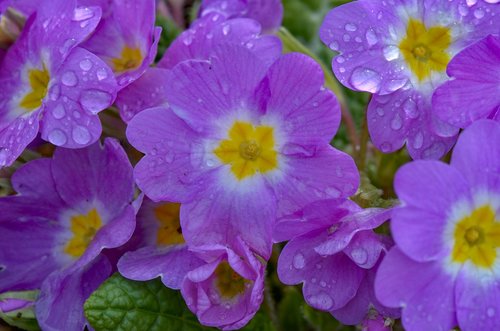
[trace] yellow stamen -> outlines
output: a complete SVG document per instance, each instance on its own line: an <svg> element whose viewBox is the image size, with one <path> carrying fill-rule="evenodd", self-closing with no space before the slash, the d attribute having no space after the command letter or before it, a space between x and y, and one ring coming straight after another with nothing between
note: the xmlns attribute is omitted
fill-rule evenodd
<svg viewBox="0 0 500 331"><path fill-rule="evenodd" d="M180 204L174 203L165 203L155 208L154 213L159 224L159 227L157 233L157 239L156 241L158 245L170 245L181 244L185 242L182 234L182 230L180 224L180 219L179 215L180 209Z"/></svg>
<svg viewBox="0 0 500 331"><path fill-rule="evenodd" d="M476 209L469 215L465 217L457 223L454 234L454 245L452 253L452 261L459 263L463 263L470 260L474 265L484 268L491 268L496 260L497 254L497 250L500 246L500 220L495 219L495 213L493 208L489 205L485 205Z"/></svg>
<svg viewBox="0 0 500 331"><path fill-rule="evenodd" d="M406 37L400 42L399 47L410 69L417 77L419 81L423 81L431 76L432 72L443 72L451 58L447 51L451 43L451 34L448 28L441 26L436 26L428 28L421 21L414 19L410 19L407 28Z"/></svg>
<svg viewBox="0 0 500 331"><path fill-rule="evenodd" d="M271 126L254 126L250 123L241 121L236 121L229 131L227 140L222 140L213 153L225 164L231 165L231 170L235 177L239 180L252 176L258 172L263 173L276 169L278 165L278 160L277 153L275 149L274 130Z"/></svg>
<svg viewBox="0 0 500 331"><path fill-rule="evenodd" d="M138 68L142 64L143 58L142 51L138 48L132 48L128 46L124 46L120 57L111 59L111 61L114 72L121 73L130 70Z"/></svg>
<svg viewBox="0 0 500 331"><path fill-rule="evenodd" d="M70 240L65 247L64 252L73 257L76 258L80 257L85 251L88 246L93 239L98 230L102 227L102 222L99 214L95 208L86 215L83 214L74 216L71 219L71 229L73 236Z"/></svg>
<svg viewBox="0 0 500 331"><path fill-rule="evenodd" d="M24 108L29 112L34 110L38 108L42 105L42 101L45 97L47 93L48 86L50 78L49 74L45 66L43 70L33 69L29 70L28 73L29 83L31 87L31 91L22 99L20 103L20 107Z"/></svg>
<svg viewBox="0 0 500 331"><path fill-rule="evenodd" d="M228 263L224 261L219 264L215 271L216 278L215 283L217 289L222 297L226 299L232 299L240 294L244 293L247 283L252 281L247 280L241 276L235 271L231 267Z"/></svg>

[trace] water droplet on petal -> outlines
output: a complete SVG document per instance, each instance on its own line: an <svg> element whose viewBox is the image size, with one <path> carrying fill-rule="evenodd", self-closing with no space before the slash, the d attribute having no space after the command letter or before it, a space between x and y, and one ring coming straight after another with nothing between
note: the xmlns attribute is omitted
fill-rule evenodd
<svg viewBox="0 0 500 331"><path fill-rule="evenodd" d="M98 80L101 81L107 78L108 76L107 70L103 68L99 68L96 73L97 77Z"/></svg>
<svg viewBox="0 0 500 331"><path fill-rule="evenodd" d="M418 117L418 112L416 103L412 98L408 99L403 103L403 109L405 112L405 113L409 118L414 119Z"/></svg>
<svg viewBox="0 0 500 331"><path fill-rule="evenodd" d="M357 30L357 26L356 25L352 23L349 23L345 25L345 30L348 31L353 32Z"/></svg>
<svg viewBox="0 0 500 331"><path fill-rule="evenodd" d="M483 9L479 8L474 11L474 17L478 19L480 19L484 17L485 13Z"/></svg>
<svg viewBox="0 0 500 331"><path fill-rule="evenodd" d="M350 80L351 85L357 89L363 91L374 93L378 92L380 88L381 78L379 74L373 70L361 67L357 67L357 68L353 70Z"/></svg>
<svg viewBox="0 0 500 331"><path fill-rule="evenodd" d="M385 142L381 144L380 148L382 152L387 153L391 151L392 150L392 146L391 143L387 142Z"/></svg>
<svg viewBox="0 0 500 331"><path fill-rule="evenodd" d="M391 45L384 48L383 51L384 56L387 61L392 61L399 58L399 56L400 52L398 47Z"/></svg>
<svg viewBox="0 0 500 331"><path fill-rule="evenodd" d="M93 114L96 114L104 109L110 105L112 100L112 96L108 93L103 91L97 90L87 90L83 91L80 97L80 102L84 109L88 111Z"/></svg>
<svg viewBox="0 0 500 331"><path fill-rule="evenodd" d="M336 42L334 41L329 44L329 48L332 50L338 50L339 48L339 44Z"/></svg>
<svg viewBox="0 0 500 331"><path fill-rule="evenodd" d="M385 113L383 108L378 107L377 109L376 107L376 111L378 115L382 117L382 115L383 117Z"/></svg>
<svg viewBox="0 0 500 331"><path fill-rule="evenodd" d="M74 11L73 20L76 21L88 20L94 16L94 13L90 8L86 7L77 7Z"/></svg>
<svg viewBox="0 0 500 331"><path fill-rule="evenodd" d="M81 61L79 65L82 70L87 71L91 69L92 67L92 63L89 59L85 59Z"/></svg>
<svg viewBox="0 0 500 331"><path fill-rule="evenodd" d="M66 71L62 76L61 80L63 84L69 87L73 87L74 86L78 83L78 80L76 74L72 71Z"/></svg>
<svg viewBox="0 0 500 331"><path fill-rule="evenodd" d="M231 29L230 25L224 25L222 29L222 31L224 35L228 35L230 33L230 29Z"/></svg>
<svg viewBox="0 0 500 331"><path fill-rule="evenodd" d="M49 96L52 101L56 101L59 98L60 94L60 87L57 83L50 88Z"/></svg>
<svg viewBox="0 0 500 331"><path fill-rule="evenodd" d="M310 305L317 309L322 310L329 310L333 305L333 301L331 297L326 293L323 293L323 292L316 295L312 295L307 298Z"/></svg>
<svg viewBox="0 0 500 331"><path fill-rule="evenodd" d="M361 248L356 248L352 250L350 254L352 259L356 264L361 265L365 264L366 263L368 259L368 255L365 249Z"/></svg>
<svg viewBox="0 0 500 331"><path fill-rule="evenodd" d="M48 134L48 138L49 142L57 146L61 146L63 145L67 142L67 138L65 133L62 131L58 129L55 129Z"/></svg>
<svg viewBox="0 0 500 331"><path fill-rule="evenodd" d="M478 0L466 0L466 2L468 6L472 6L476 4Z"/></svg>
<svg viewBox="0 0 500 331"><path fill-rule="evenodd" d="M293 266L297 269L303 269L305 265L305 259L303 254L299 253L298 253L294 256L293 261Z"/></svg>
<svg viewBox="0 0 500 331"><path fill-rule="evenodd" d="M495 316L495 309L491 307L487 309L487 316L490 317L490 318Z"/></svg>
<svg viewBox="0 0 500 331"><path fill-rule="evenodd" d="M8 153L7 149L3 148L0 148L0 166L5 166L7 161Z"/></svg>
<svg viewBox="0 0 500 331"><path fill-rule="evenodd" d="M57 104L52 111L52 115L53 115L55 119L62 119L65 115L65 109L63 105L61 104Z"/></svg>
<svg viewBox="0 0 500 331"><path fill-rule="evenodd" d="M401 129L402 125L402 120L401 116L397 113L391 122L391 127L393 130L397 130Z"/></svg>
<svg viewBox="0 0 500 331"><path fill-rule="evenodd" d="M370 29L369 28L366 32L365 37L369 46L373 46L374 45L378 42L377 37L374 31Z"/></svg>
<svg viewBox="0 0 500 331"><path fill-rule="evenodd" d="M84 145L88 143L91 139L90 133L89 133L88 129L82 126L76 126L72 131L72 137L75 142L79 144Z"/></svg>
<svg viewBox="0 0 500 331"><path fill-rule="evenodd" d="M413 142L413 147L416 149L420 149L422 147L423 143L423 137L424 139L422 132L418 132L415 136Z"/></svg>

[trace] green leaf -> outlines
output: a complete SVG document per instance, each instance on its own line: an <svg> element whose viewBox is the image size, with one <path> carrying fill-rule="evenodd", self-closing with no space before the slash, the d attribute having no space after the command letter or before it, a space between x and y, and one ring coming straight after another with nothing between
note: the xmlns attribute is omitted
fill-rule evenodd
<svg viewBox="0 0 500 331"><path fill-rule="evenodd" d="M196 318L187 308L179 292L166 288L159 279L146 282L138 282L126 279L116 273L106 281L89 297L84 306L85 316L93 328L97 331L121 331L140 330L157 331L172 330L187 331L212 330L199 324Z"/></svg>
<svg viewBox="0 0 500 331"><path fill-rule="evenodd" d="M353 326L346 326L342 324L333 317L330 313L322 311L317 310L305 304L304 309L304 314L305 318L309 323L313 330L322 331L353 331L357 329Z"/></svg>
<svg viewBox="0 0 500 331"><path fill-rule="evenodd" d="M276 329L272 322L266 314L261 310L262 311L259 311L247 325L240 330L242 331L276 331Z"/></svg>
<svg viewBox="0 0 500 331"><path fill-rule="evenodd" d="M156 57L155 62L158 62L163 56L166 50L177 36L181 33L181 29L176 25L174 21L168 18L162 17L164 16L157 15L156 20L156 26L161 26L162 30L158 46L158 52Z"/></svg>
<svg viewBox="0 0 500 331"><path fill-rule="evenodd" d="M36 331L40 330L40 329L36 320L34 310L34 306L32 305L25 308L12 311L5 313L0 310L0 319L4 320L8 324L15 327L19 328L23 330L32 331ZM0 294L0 300L13 299L20 299L34 302L36 300L39 291L23 291L21 292L8 292Z"/></svg>
<svg viewBox="0 0 500 331"><path fill-rule="evenodd" d="M280 302L278 306L278 315L284 330L289 330L304 331L309 330L307 327L307 323L304 318L302 306L305 305L301 292L295 287L284 287L284 297Z"/></svg>

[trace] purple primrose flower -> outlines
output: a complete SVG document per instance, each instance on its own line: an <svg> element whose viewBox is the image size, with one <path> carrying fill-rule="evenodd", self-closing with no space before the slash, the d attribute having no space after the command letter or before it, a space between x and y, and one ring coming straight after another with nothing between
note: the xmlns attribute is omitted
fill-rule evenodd
<svg viewBox="0 0 500 331"><path fill-rule="evenodd" d="M79 150L57 148L52 159L43 158L32 161L18 169L12 178L12 184L18 195L0 198L0 230L2 237L0 244L0 292L9 291L42 289L35 306L38 322L43 330L81 331L85 323L83 304L87 298L112 272L111 264L101 252L104 248L115 248L129 241L135 227L135 211L131 204L134 192L132 167L124 151L116 140L106 139L103 147L98 143Z"/></svg>
<svg viewBox="0 0 500 331"><path fill-rule="evenodd" d="M474 123L461 134L453 153L450 165L435 161L416 161L402 167L396 174L395 189L403 205L394 210L391 228L396 245L389 252L379 267L375 282L376 295L381 302L390 307L402 307L402 322L407 331L434 330L449 330L458 324L461 330L467 331L500 329L500 254L500 150L497 145L500 140L500 123L490 120L481 120Z"/></svg>
<svg viewBox="0 0 500 331"><path fill-rule="evenodd" d="M120 86L122 88L139 78L146 70L153 61L156 55L161 32L161 27L155 27L155 0L111 0L103 10L105 14L93 34L82 46L99 57L108 64L113 71Z"/></svg>
<svg viewBox="0 0 500 331"><path fill-rule="evenodd" d="M72 0L43 0L36 13L29 18L20 37L8 50L0 67L0 80L2 87L0 91L0 167L12 164L15 160L40 131L42 138L56 145L71 148L82 148L96 141L100 136L102 128L97 113L112 104L116 94L116 83L113 75L108 66L92 53L78 46L95 28L100 18L100 7L75 7L76 2Z"/></svg>
<svg viewBox="0 0 500 331"><path fill-rule="evenodd" d="M332 65L334 73L341 83L353 90L370 92L374 94L369 104L367 112L368 126L373 143L384 153L394 152L405 145L413 159L436 159L442 157L454 145L459 129L441 120L432 106L431 99L433 91L447 79L446 68L453 56L466 47L492 33L497 35L500 30L500 6L481 1L470 7L466 5L471 1L461 0L440 1L432 0L393 0L385 1L357 0L335 8L326 16L320 32L321 40L333 50L340 52L334 59Z"/></svg>
<svg viewBox="0 0 500 331"><path fill-rule="evenodd" d="M139 186L149 198L155 201L173 201L181 203L181 224L186 242L191 246L205 245L209 242L222 244L232 237L239 235L253 249L265 258L270 255L272 223L280 215L287 214L319 198L337 198L350 196L357 190L359 176L352 158L328 145L338 127L340 119L339 107L334 95L323 87L323 74L320 67L308 57L296 53L283 56L269 67L244 46L223 44L214 49L212 57L207 61L184 61L173 68L167 79L167 97L170 107L161 107L145 110L134 117L127 130L127 136L131 144L146 155L135 168L134 175Z"/></svg>

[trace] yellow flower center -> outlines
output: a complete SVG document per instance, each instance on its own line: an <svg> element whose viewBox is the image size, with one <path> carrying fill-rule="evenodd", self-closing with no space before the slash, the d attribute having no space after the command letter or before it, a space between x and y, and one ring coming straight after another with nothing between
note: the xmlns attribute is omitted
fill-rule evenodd
<svg viewBox="0 0 500 331"><path fill-rule="evenodd" d="M231 170L235 177L239 180L252 176L258 172L265 173L278 167L278 158L275 150L274 131L272 127L263 125L261 126L254 126L249 122L236 121L229 131L227 140L222 140L216 149L214 149L214 154L225 164L231 165Z"/></svg>
<svg viewBox="0 0 500 331"><path fill-rule="evenodd" d="M485 205L476 209L469 215L460 220L457 224L454 233L454 245L452 253L452 261L459 263L463 263L470 260L476 266L490 269L493 265L497 256L497 250L500 246L500 220L496 219L494 209L489 205Z"/></svg>
<svg viewBox="0 0 500 331"><path fill-rule="evenodd" d="M143 56L141 50L138 48L133 48L126 46L124 46L120 57L111 59L112 67L114 72L121 73L130 70L138 68L141 64L143 60Z"/></svg>
<svg viewBox="0 0 500 331"><path fill-rule="evenodd" d="M399 47L410 69L417 77L419 81L423 81L431 76L432 72L443 72L451 58L447 51L451 43L451 34L448 28L441 26L435 26L427 29L423 22L411 18L407 26L406 37L400 42Z"/></svg>
<svg viewBox="0 0 500 331"><path fill-rule="evenodd" d="M76 215L71 218L71 229L73 236L70 240L65 247L64 252L73 257L76 258L80 257L85 251L88 246L93 239L98 230L102 227L102 222L99 214L95 208L87 214Z"/></svg>
<svg viewBox="0 0 500 331"><path fill-rule="evenodd" d="M182 234L182 230L180 224L180 219L179 215L180 209L180 204L174 203L165 203L155 208L154 213L159 224L159 227L157 231L157 235L156 239L157 245L164 246L184 243L185 241Z"/></svg>
<svg viewBox="0 0 500 331"><path fill-rule="evenodd" d="M250 281L242 277L235 271L231 267L227 262L221 262L216 269L215 272L216 279L215 282L216 287L222 297L226 299L232 299L240 294L244 293L246 286Z"/></svg>
<svg viewBox="0 0 500 331"><path fill-rule="evenodd" d="M22 99L20 103L20 107L25 108L29 112L41 107L42 101L46 96L50 78L49 74L45 66L43 70L36 69L32 69L28 71L28 75L29 83L31 87L31 91Z"/></svg>

